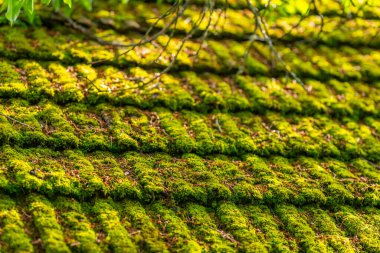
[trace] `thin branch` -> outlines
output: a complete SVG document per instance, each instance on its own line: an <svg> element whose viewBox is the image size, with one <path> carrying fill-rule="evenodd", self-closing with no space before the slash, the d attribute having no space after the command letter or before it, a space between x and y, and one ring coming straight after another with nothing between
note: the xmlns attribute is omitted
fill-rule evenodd
<svg viewBox="0 0 380 253"><path fill-rule="evenodd" d="M297 23L292 26L289 30L290 31L285 32L279 39L279 40L283 39L287 36L295 29L299 27L303 20L307 17L308 17L307 15L310 11L311 3L310 1L307 11L306 10L305 14L301 15L301 17Z"/></svg>
<svg viewBox="0 0 380 253"><path fill-rule="evenodd" d="M35 129L34 127L30 125L19 121L10 116L6 115L2 113L0 113L0 116L3 116L9 120L14 121L12 122L17 123L19 124L27 127L33 130Z"/></svg>
<svg viewBox="0 0 380 253"><path fill-rule="evenodd" d="M165 74L172 69L177 59L185 44L196 32L198 30L200 25L203 21L205 17L206 12L205 8L200 15L198 20L193 24L192 29L182 40L180 45L172 59L169 65L163 70L152 78L145 82L140 86L140 88L145 86L160 78L161 76Z"/></svg>
<svg viewBox="0 0 380 253"><path fill-rule="evenodd" d="M178 18L174 24L174 29L172 29L171 34L170 33L169 38L163 47L159 54L151 63L155 63L160 59L162 55L167 49L174 36L177 26L178 22ZM179 8L177 8L176 16L177 15L178 17L179 13Z"/></svg>
<svg viewBox="0 0 380 253"><path fill-rule="evenodd" d="M174 17L170 20L168 24L161 29L161 30L150 37L148 37L150 32L153 28L156 25L152 25L151 27L145 34L138 42L134 43L125 44L123 47L129 47L129 49L122 53L118 55L119 57L127 54L133 50L137 47L155 41L159 36L164 35L165 35L172 25L176 23L179 18L182 17L183 14L190 1L191 0L186 0L183 4L183 5L179 7L180 9ZM114 58L108 58L110 59L99 60L101 61L92 62L91 65L105 62L110 61ZM155 24L157 24L162 18L158 18ZM165 15L162 15L162 17L165 17Z"/></svg>
<svg viewBox="0 0 380 253"><path fill-rule="evenodd" d="M245 70L245 66L246 66L249 55L250 52L254 42L257 40L257 35L256 35L258 27L259 20L257 15L255 15L255 26L252 35L251 35L249 40L249 44L246 51L245 52L243 59L243 64L240 66L236 75L241 75Z"/></svg>
<svg viewBox="0 0 380 253"><path fill-rule="evenodd" d="M203 47L204 44L207 39L209 30L212 22L212 16L214 11L214 7L215 3L212 1L209 0L205 3L209 3L209 5L208 7L210 11L208 22L206 26L205 31L204 31L201 39L200 44L197 51L196 52L193 57L196 62L197 60L200 52ZM217 21L218 23L219 19L219 17ZM207 8L206 6L205 8Z"/></svg>
<svg viewBox="0 0 380 253"><path fill-rule="evenodd" d="M78 23L71 18L66 16L60 12L56 12L55 15L58 17L53 17L53 19L59 17L59 19L63 20L68 26L78 31L90 39L102 45L112 46L119 47L124 47L129 46L126 44L118 43L111 41L107 41L95 35L88 29Z"/></svg>
<svg viewBox="0 0 380 253"><path fill-rule="evenodd" d="M263 40L267 43L271 52L271 53L276 59L284 68L287 73L298 83L305 89L305 86L301 79L294 73L282 58L281 54L275 49L272 39L270 38L268 30L265 22L263 18L260 14L258 9L251 3L251 0L247 0L247 4L249 8L249 9L254 15L256 22L257 28L263 36ZM251 35L257 37L254 39L256 39L260 38L256 34ZM255 31L256 33L256 28Z"/></svg>
<svg viewBox="0 0 380 253"><path fill-rule="evenodd" d="M317 37L318 39L323 31L324 25L324 17L320 12L317 6L316 1L317 0L311 0L311 2L313 5L313 7L315 14L319 16L321 20L320 28L318 33Z"/></svg>

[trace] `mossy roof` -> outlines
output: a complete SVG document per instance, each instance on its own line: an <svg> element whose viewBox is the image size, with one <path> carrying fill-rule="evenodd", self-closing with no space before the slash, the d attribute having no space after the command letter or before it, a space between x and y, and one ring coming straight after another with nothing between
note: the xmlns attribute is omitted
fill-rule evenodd
<svg viewBox="0 0 380 253"><path fill-rule="evenodd" d="M287 76L281 65L271 66L270 50L263 44L257 42L247 59L247 74L236 76L239 62L244 55L248 36L252 29L252 20L244 1L228 0L231 5L224 22L213 27L196 60L192 57L200 47L199 39L187 41L174 67L158 81L142 87L129 79L149 76L167 67L181 39L202 7L195 1L185 13L186 18L179 20L174 37L160 59L154 61L169 38L162 36L155 45L139 46L128 54L119 56L122 49L100 45L56 22L46 27L0 26L0 247L0 252L299 252L380 252L380 36L376 36L380 25L378 8L363 8L355 14L355 19L342 21L342 9L332 1L323 0L320 11L324 16L324 32L319 34L320 16L310 16L295 29L288 32L299 20L298 8L289 8L289 13L275 13L269 18L270 34L276 41L276 48L293 71L305 82L305 88ZM97 36L126 43L134 40L147 29L152 17L168 6L147 1L126 6L111 5L108 1L95 1L97 5L91 14L74 13L74 18L91 27ZM45 25L51 16L44 12L41 17ZM224 13L221 8L215 15Z"/></svg>

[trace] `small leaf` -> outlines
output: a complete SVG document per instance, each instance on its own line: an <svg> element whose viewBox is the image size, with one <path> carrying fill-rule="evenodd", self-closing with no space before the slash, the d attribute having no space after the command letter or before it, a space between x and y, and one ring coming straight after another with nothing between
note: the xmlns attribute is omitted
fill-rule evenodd
<svg viewBox="0 0 380 253"><path fill-rule="evenodd" d="M42 2L41 0L42 4L47 5L49 5L51 1L52 0L42 0Z"/></svg>
<svg viewBox="0 0 380 253"><path fill-rule="evenodd" d="M23 6L24 9L27 13L32 14L34 11L34 0L26 0Z"/></svg>
<svg viewBox="0 0 380 253"><path fill-rule="evenodd" d="M36 23L35 22L35 20L36 16L34 11L31 13L28 12L30 11L26 11L25 14L29 23L32 24Z"/></svg>
<svg viewBox="0 0 380 253"><path fill-rule="evenodd" d="M7 0L6 0L2 2L0 2L0 7L1 5L0 9L0 13L6 10L7 8Z"/></svg>
<svg viewBox="0 0 380 253"><path fill-rule="evenodd" d="M91 11L92 10L92 6L93 0L81 0L80 2L83 7L88 11Z"/></svg>
<svg viewBox="0 0 380 253"><path fill-rule="evenodd" d="M72 7L72 0L63 0L63 2L69 6L71 9Z"/></svg>
<svg viewBox="0 0 380 253"><path fill-rule="evenodd" d="M59 11L59 10L61 6L61 0L53 0L53 8L55 11Z"/></svg>
<svg viewBox="0 0 380 253"><path fill-rule="evenodd" d="M296 7L297 9L301 15L306 15L309 10L309 4L306 2L298 1Z"/></svg>
<svg viewBox="0 0 380 253"><path fill-rule="evenodd" d="M7 11L5 15L10 22L12 26L17 19L20 13L20 11L24 1L22 0L7 0Z"/></svg>
<svg viewBox="0 0 380 253"><path fill-rule="evenodd" d="M63 11L65 16L70 17L73 11L73 9L68 6L64 6L64 11Z"/></svg>

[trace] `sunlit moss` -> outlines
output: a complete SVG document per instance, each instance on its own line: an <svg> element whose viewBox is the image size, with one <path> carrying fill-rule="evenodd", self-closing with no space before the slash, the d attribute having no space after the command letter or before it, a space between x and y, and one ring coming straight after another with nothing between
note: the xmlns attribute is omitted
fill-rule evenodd
<svg viewBox="0 0 380 253"><path fill-rule="evenodd" d="M166 207L159 203L152 205L152 210L157 218L161 218L165 223L166 221L167 226L159 226L163 233L167 234L169 238L177 238L173 242L172 248L175 250L187 252L202 252L202 248L195 239L194 239L185 223L178 217L174 211Z"/></svg>
<svg viewBox="0 0 380 253"><path fill-rule="evenodd" d="M2 195L0 198L0 218L1 230L0 228L1 235L1 239L4 243L3 249L10 252L33 252L33 246L30 238L23 229L25 225L20 214L17 209L16 204L9 196Z"/></svg>
<svg viewBox="0 0 380 253"><path fill-rule="evenodd" d="M266 252L268 251L266 243L264 242L261 234L257 234L256 230L248 224L248 219L240 211L236 205L229 203L222 203L217 209L217 214L221 222L225 224L226 228L240 243L239 249L245 252Z"/></svg>
<svg viewBox="0 0 380 253"><path fill-rule="evenodd" d="M339 224L343 225L349 236L358 236L360 239L360 243L364 248L368 252L379 252L379 238L377 229L371 225L365 222L365 220L358 215L352 208L348 207L340 207L335 214L335 216Z"/></svg>
<svg viewBox="0 0 380 253"><path fill-rule="evenodd" d="M300 245L305 251L310 252L328 252L327 246L325 242L317 238L315 233L309 226L304 218L302 217L294 206L281 205L275 208L275 212L280 218L285 225L288 230L299 240Z"/></svg>
<svg viewBox="0 0 380 253"><path fill-rule="evenodd" d="M160 233L157 227L153 222L142 205L139 202L127 201L124 206L124 210L127 215L129 221L133 228L141 229L139 230L142 232L132 238L140 245L140 247L150 252L168 252L166 244L162 241L160 237Z"/></svg>
<svg viewBox="0 0 380 253"><path fill-rule="evenodd" d="M53 207L49 201L45 198L41 196L37 195L32 195L28 197L29 207L28 207L33 216L33 221L38 230L41 235L43 243L43 247L46 252L70 252L70 251L64 240L64 235L60 225L56 219L56 214Z"/></svg>
<svg viewBox="0 0 380 253"><path fill-rule="evenodd" d="M208 250L211 252L235 252L234 248L237 245L225 240L219 231L217 226L215 222L209 214L206 208L202 206L195 204L189 204L186 208L187 213L188 213L191 220L190 224L192 228L196 231L197 236L203 241L209 244Z"/></svg>
<svg viewBox="0 0 380 253"><path fill-rule="evenodd" d="M114 252L137 252L137 247L132 241L131 237L125 227L121 224L119 215L118 211L113 208L111 204L113 204L105 200L97 200L92 208L93 212L97 215L97 220L101 223L102 229L106 232L107 236L105 240L108 248Z"/></svg>

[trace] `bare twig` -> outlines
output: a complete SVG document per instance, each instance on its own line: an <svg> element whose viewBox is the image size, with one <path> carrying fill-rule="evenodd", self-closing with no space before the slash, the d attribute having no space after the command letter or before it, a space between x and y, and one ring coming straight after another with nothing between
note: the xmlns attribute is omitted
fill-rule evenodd
<svg viewBox="0 0 380 253"><path fill-rule="evenodd" d="M118 47L124 47L128 46L127 44L117 43L112 41L108 41L104 40L99 37L95 35L89 30L78 23L71 18L66 16L60 12L56 12L55 14L62 20L66 22L66 24L75 30L79 31L81 33L92 40L93 40L102 45L106 45Z"/></svg>
<svg viewBox="0 0 380 253"><path fill-rule="evenodd" d="M323 31L324 25L324 17L320 12L317 6L316 1L317 0L311 0L311 2L313 5L313 9L315 13L315 14L319 16L321 21L320 27L317 37L318 39Z"/></svg>
<svg viewBox="0 0 380 253"><path fill-rule="evenodd" d="M172 29L171 33L168 40L167 41L163 47L161 51L157 57L151 62L153 63L157 62L161 57L162 55L167 49L174 36L177 26L178 22L178 19L177 19L174 24L174 29ZM181 9L177 8L176 15L179 15L179 10Z"/></svg>
<svg viewBox="0 0 380 253"><path fill-rule="evenodd" d="M311 3L310 1L307 11L306 10L305 14L301 15L301 17L297 23L292 26L289 30L290 31L285 32L279 39L279 40L283 39L287 36L295 29L299 27L303 20L307 17L309 16L307 15L310 11L311 7Z"/></svg>
<svg viewBox="0 0 380 253"><path fill-rule="evenodd" d="M219 132L222 133L223 133L223 131L220 125L218 118L216 118L215 121L215 123L217 127Z"/></svg>
<svg viewBox="0 0 380 253"><path fill-rule="evenodd" d="M159 31L150 37L148 37L151 31L155 25L167 15L168 14L164 14L156 20L155 24L152 25L145 34L139 41L135 43L131 43L123 45L123 47L128 47L129 49L122 53L117 56L119 56L126 55L137 47L154 41L160 36L165 35L172 25L174 25L177 21L183 14L190 1L191 0L186 0L181 6L177 7L179 10L173 18ZM91 62L92 65L109 61L110 61L114 58L107 58L109 59L100 60L95 62Z"/></svg>
<svg viewBox="0 0 380 253"><path fill-rule="evenodd" d="M34 130L34 127L30 125L19 121L10 116L6 115L2 113L0 113L0 116L2 116L13 122L27 127L33 130Z"/></svg>
<svg viewBox="0 0 380 253"><path fill-rule="evenodd" d="M298 83L305 89L305 86L301 79L294 73L282 58L281 54L275 49L272 39L270 38L268 30L265 22L263 18L260 14L258 9L251 3L251 0L247 0L247 4L249 9L253 14L255 18L257 28L251 36L255 36L253 37L252 41L258 40L260 37L256 35L257 31L257 30L261 33L263 37L262 40L267 43L268 46L271 52L271 53L276 59L283 67L288 74ZM251 44L254 42L250 43Z"/></svg>
<svg viewBox="0 0 380 253"><path fill-rule="evenodd" d="M210 11L208 22L206 26L205 31L204 31L201 39L200 44L197 51L196 52L193 57L196 61L197 60L199 56L199 54L208 36L208 34L212 21L212 17L214 10L214 5L215 5L214 1L208 0L207 0L205 8L210 10L209 13ZM218 23L218 20L217 21Z"/></svg>
<svg viewBox="0 0 380 253"><path fill-rule="evenodd" d="M160 78L161 76L165 74L170 70L172 69L177 59L185 44L198 30L200 25L203 21L205 17L206 12L205 8L200 15L198 20L197 21L193 23L191 31L182 39L181 43L176 52L173 56L170 63L169 64L165 69L158 73L152 78L145 82L140 86L140 88L145 86Z"/></svg>

